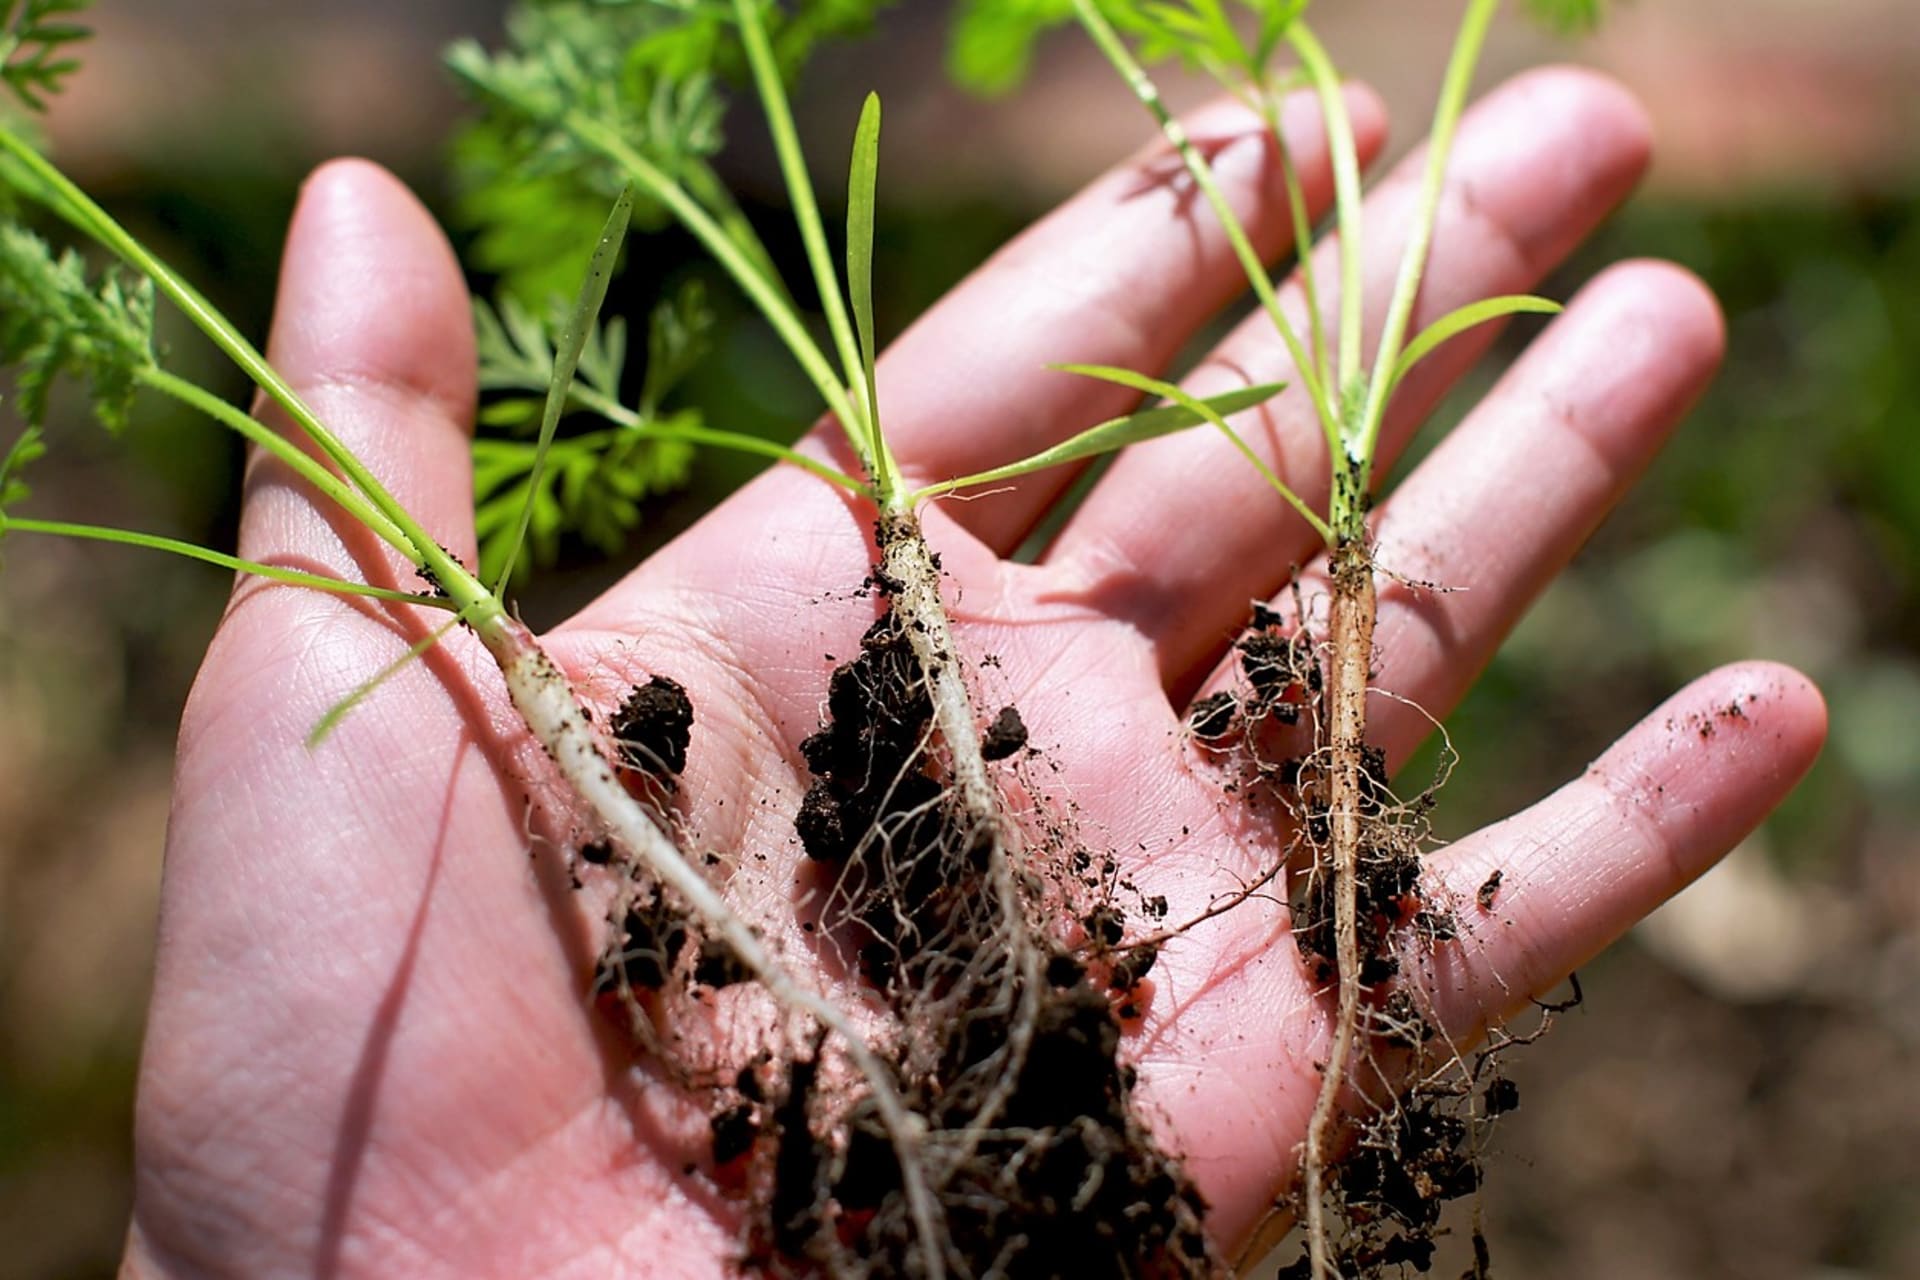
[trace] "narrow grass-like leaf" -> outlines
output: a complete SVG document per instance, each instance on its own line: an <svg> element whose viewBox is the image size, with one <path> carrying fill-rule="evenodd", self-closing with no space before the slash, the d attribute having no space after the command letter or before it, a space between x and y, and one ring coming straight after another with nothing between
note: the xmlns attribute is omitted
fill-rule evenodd
<svg viewBox="0 0 1920 1280"><path fill-rule="evenodd" d="M509 582L533 514L533 501L555 431L566 408L576 366L604 302L614 264L628 228L632 210L633 190L630 184L622 190L595 246L577 301L558 342L528 492L530 497L522 509L517 527L493 590L499 596Z"/></svg>
<svg viewBox="0 0 1920 1280"><path fill-rule="evenodd" d="M0 535L13 532L50 535L131 546L164 552L291 585L385 601L445 609L455 607L444 599L329 577L243 559L195 544L167 537L109 527L0 515Z"/></svg>
<svg viewBox="0 0 1920 1280"><path fill-rule="evenodd" d="M371 677L330 707L316 723L306 739L306 745L309 750L317 749L345 717L383 684L426 653L466 620L465 614L461 613L412 645L407 652Z"/></svg>
<svg viewBox="0 0 1920 1280"><path fill-rule="evenodd" d="M1388 389L1389 394L1416 364L1446 342L1479 325L1514 314L1558 314L1563 308L1558 302L1532 295L1504 295L1483 300L1460 308L1433 322L1407 345L1391 373Z"/></svg>
<svg viewBox="0 0 1920 1280"><path fill-rule="evenodd" d="M1095 457L1132 445L1191 428L1212 420L1182 404L1152 407L1103 422L1056 445L1014 463L930 486L916 493L915 500L986 484L997 483L1055 466ZM1222 417L1257 406L1282 391L1286 384L1270 382L1209 397L1200 402Z"/></svg>
<svg viewBox="0 0 1920 1280"><path fill-rule="evenodd" d="M847 242L849 297L855 320L864 384L864 405L875 488L884 500L895 492L895 478L880 426L876 374L876 344L872 300L874 224L881 111L878 94L868 94L855 134L849 180Z"/></svg>
<svg viewBox="0 0 1920 1280"><path fill-rule="evenodd" d="M1287 485L1229 424L1218 410L1174 384L1123 368L1099 365L1066 364L1050 366L1059 370L1114 383L1170 400L1220 430L1248 460L1276 492L1305 519L1330 546L1334 541L1333 530L1296 492Z"/></svg>

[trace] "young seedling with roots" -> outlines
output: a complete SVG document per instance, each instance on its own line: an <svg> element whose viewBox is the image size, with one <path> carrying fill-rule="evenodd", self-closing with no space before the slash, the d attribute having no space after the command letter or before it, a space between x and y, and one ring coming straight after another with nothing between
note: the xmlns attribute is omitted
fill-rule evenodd
<svg viewBox="0 0 1920 1280"><path fill-rule="evenodd" d="M414 608L451 617L317 721L312 748L392 674L464 625L499 667L511 705L566 786L549 807L540 766L491 766L496 846L566 842L580 855L567 869L611 902L593 999L638 1046L644 1104L712 1121L648 1175L702 1202L678 1206L708 1234L675 1242L679 1258L805 1273L908 1275L1210 1274L1223 1266L1197 1184L1141 1118L1119 1042L1159 951L1189 925L1130 879L1129 863L1086 848L1036 784L1021 714L976 693L991 678L964 667L940 560L921 526L927 503L1191 428L1218 430L1259 464L1229 419L1281 392L1273 383L1200 398L1159 379L1093 361L1059 367L1163 399L1005 464L903 470L876 378L872 272L881 110L869 97L854 134L844 258L832 250L786 100L786 81L811 44L876 7L849 0L778 6L751 0L547 0L515 11L505 52L460 45L450 59L483 108L461 146L481 252L509 292L476 318L489 420L523 432L476 448L483 570L461 565L230 324L17 136L0 133L9 184L119 256L133 273L99 283L16 228L0 241L0 351L19 371L23 406L36 424L55 373L86 378L103 421L120 422L136 389L172 395L256 444L426 579L426 593L287 569L140 535L7 515L7 530L131 541L392 608L419 634ZM1383 765L1366 738L1375 567L1364 521L1384 410L1406 369L1456 331L1537 300L1494 299L1407 338L1451 133L1492 4L1472 2L1441 108L1416 236L1373 358L1360 346L1357 151L1332 72L1295 4L1251 5L1252 44L1198 0L1187 5L1066 3L1159 117L1275 322L1333 459L1322 509L1261 468L1332 557L1328 635L1268 610L1242 651L1250 707L1275 722L1306 716L1315 739L1290 784L1312 859L1300 936L1327 961L1332 1046L1304 1160L1314 1203L1323 1195L1337 1102L1365 1037L1418 1042L1429 1022L1410 1000L1364 998L1380 912L1361 909L1374 848L1418 834L1385 830ZM714 685L769 713L749 657L788 665L785 702L751 741L758 772L722 761L718 789L680 771L723 739L688 736L694 707L672 668L713 632L642 614L557 655L578 669L630 645L653 653L652 677L609 716L587 676L573 682L510 611L505 588L567 528L609 546L635 523L639 500L701 446L751 450L783 460L755 492L816 507L793 540L770 518L752 564L777 563L771 544L842 532L840 573L815 602L867 630L822 688L790 643L724 652ZM1278 136L1271 57L1290 47L1325 109L1341 240L1338 312L1323 321L1313 279L1306 337L1292 331L1211 170L1159 108L1129 37L1221 73ZM702 330L699 301L682 294L656 315L636 401L621 328L598 317L628 229L671 223L696 239L766 320L818 393L833 424L796 449L714 428L667 398ZM722 78L749 83L765 113L808 267L804 288L780 278L758 233L713 174ZM171 300L251 377L290 425L285 438L163 370L152 343L154 303ZM562 1034L589 1027L590 1109L622 1092L608 1058L628 1048L575 1006L585 979L574 964L547 992L564 1006ZM1221 795L1170 714L1164 739L1197 814L1264 821ZM1379 1115L1357 1143L1363 1168L1455 1186L1460 1166L1368 1164L1377 1128L1436 1133L1447 1126L1408 1106ZM0 506L26 497L18 475L42 447L31 430L0 463ZM1345 1258L1314 1222L1313 1269L1399 1265L1410 1253ZM704 822L752 797L755 834L712 846ZM685 597L740 622L767 597L722 586ZM793 880L720 884L791 847ZM656 1135L612 1118L622 1176ZM1274 1184L1261 1180L1221 1236L1249 1231ZM658 1221L620 1200L611 1213L629 1245ZM1308 240L1302 179L1284 166L1299 242ZM1129 940L1124 896L1165 928ZM1215 895L1203 921L1258 896ZM1302 1057L1283 1054L1272 1070L1305 1080ZM817 297L824 341L795 301ZM561 421L591 416L599 428L568 435ZM573 1183L548 1189L573 1213ZM1109 834L1141 817L1122 804ZM1197 879L1238 870L1211 860Z"/></svg>
<svg viewBox="0 0 1920 1280"><path fill-rule="evenodd" d="M572 821L624 875L606 981L634 1009L633 1032L659 1045L634 990L666 983L692 929L702 941L702 984L724 986L741 970L775 1005L773 1042L808 1046L772 1119L784 1130L765 1234L778 1254L810 1255L839 1271L863 1267L940 1277L955 1263L973 1271L1008 1217L979 1207L1009 1163L1046 1155L1028 1129L1058 1141L1028 1095L1037 1040L1101 1041L1110 1022L1105 1001L1033 920L1040 906L996 784L917 510L942 493L1099 455L1255 405L1280 389L1270 385L1122 416L995 471L921 489L906 485L890 453L877 396L871 271L880 105L869 97L854 142L844 285L833 261L789 112L768 14L750 0L730 10L635 6L556 30L568 6L525 11L530 52L491 58L465 45L450 60L488 104L493 157L556 150L612 175L619 194L599 231L574 303L543 325L512 299L479 314L484 383L497 390L541 391L536 438L510 451L482 443L480 479L487 577L453 557L230 321L12 129L0 129L8 184L121 261L92 281L77 254L57 258L39 237L15 224L0 228L0 353L15 370L28 429L0 463L0 532L91 539L172 552L277 582L451 615L397 661L349 692L313 726L308 745L317 751L344 717L457 628L473 633L498 667L511 703L579 805ZM513 613L505 595L529 539L567 521L550 474L569 475L568 449L588 457L589 479L561 482L576 492L590 488L605 453L685 443L773 454L872 505L878 547L872 578L888 601L857 662L836 673L831 722L805 748L818 777L798 822L810 855L848 865L839 898L852 926L868 932L868 976L890 996L903 1046L884 1059L864 1014L799 979L675 841L662 796L684 762L685 701L676 708L681 745L626 741L625 715L597 730L590 704ZM63 373L87 382L97 418L117 430L141 390L177 399L289 467L317 496L401 555L430 587L418 593L286 568L148 534L15 514L29 493L20 473L41 454L49 384ZM785 447L658 411L675 359L671 316L657 331L638 408L620 402L621 335L597 319L637 204L692 230L768 319L843 427L857 475ZM689 151L665 168L636 148L635 137L686 145L685 119L636 133L594 113L589 45L626 17L707 46L735 37L770 123L838 363L817 346L756 236ZM153 341L155 305L164 297L255 383L298 433L284 436L165 368ZM834 1122L842 1145L816 1167L811 1094L828 1040L859 1086ZM855 1182L875 1180L859 1263L814 1220L812 1182L828 1177L843 1208L861 1206ZM1106 1137L1137 1181L1178 1182L1124 1107ZM1196 1201L1177 1221L1184 1238L1135 1241L1143 1256L1205 1261ZM601 441L559 437L560 418L581 409L610 421ZM681 74L671 95L677 110L695 112L703 77ZM1078 1066L1119 1080L1112 1042ZM20 89L53 87L53 69L37 64Z"/></svg>
<svg viewBox="0 0 1920 1280"><path fill-rule="evenodd" d="M1371 324L1363 314L1360 156L1336 68L1306 19L1308 0L1076 0L1053 6L974 0L963 18L963 36L996 52L975 78L991 89L1003 85L1007 54L1070 13L1157 123L1222 227L1321 427L1329 463L1326 507L1318 510L1272 472L1223 417L1169 383L1112 368L1067 366L1072 371L1113 381L1183 404L1228 434L1281 498L1316 532L1326 548L1327 602L1323 649L1300 645L1310 621L1303 608L1293 640L1274 636L1283 619L1270 614L1241 652L1253 692L1242 707L1250 722L1280 713L1289 725L1305 714L1311 749L1283 771L1311 857L1296 903L1295 932L1305 956L1332 963L1334 1005L1321 1083L1302 1153L1302 1193L1311 1276L1327 1280L1356 1263L1340 1253L1328 1206L1342 1113L1354 1104L1357 1046L1366 1034L1364 1000L1385 993L1394 966L1387 954L1403 905L1417 901L1403 810L1393 806L1382 759L1368 743L1368 700L1374 653L1377 572L1367 529L1382 430L1395 391L1412 368L1447 341L1479 325L1519 313L1555 314L1559 305L1537 296L1495 296L1456 309L1415 334L1408 332L1432 246L1454 136L1498 0L1468 0L1428 133L1425 175L1386 311ZM1276 287L1205 155L1171 113L1144 62L1175 61L1207 75L1259 117L1273 146L1286 187L1306 316L1305 335L1283 309ZM1335 282L1317 278L1307 199L1280 120L1283 94L1303 84L1320 101L1334 180ZM1532 0L1536 15L1568 30L1597 20L1598 0ZM1226 695L1205 707L1204 738L1225 736Z"/></svg>

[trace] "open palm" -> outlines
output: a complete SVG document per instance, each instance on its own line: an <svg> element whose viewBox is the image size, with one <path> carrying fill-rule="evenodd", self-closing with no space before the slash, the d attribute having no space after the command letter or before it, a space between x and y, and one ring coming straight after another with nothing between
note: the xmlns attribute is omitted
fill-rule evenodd
<svg viewBox="0 0 1920 1280"><path fill-rule="evenodd" d="M458 636L376 693L318 752L302 744L323 711L421 634L418 620L301 590L246 580L215 637L183 725L164 886L158 970L137 1108L137 1191L128 1270L206 1275L715 1276L738 1251L738 1221L706 1175L705 1124L644 1073L585 998L600 937L557 852L529 835L527 797L545 777L486 659ZM959 635L984 706L1018 705L1049 767L1031 775L1076 806L1081 832L1183 920L1275 857L1271 834L1243 820L1181 727L1182 707L1211 684L1252 600L1272 596L1315 551L1313 535L1215 435L1188 432L1121 456L1034 566L1008 561L1072 478L1054 473L927 515ZM1396 574L1464 590L1382 587L1377 687L1443 714L1657 448L1717 364L1723 336L1711 298L1676 268L1633 263L1593 281L1489 396L1377 512L1377 561ZM603 699L654 673L688 686L697 716L679 802L698 849L722 851L747 892L790 883L802 861L791 824L807 782L797 743L817 727L827 674L869 624L870 512L798 469L775 467L547 639L555 658ZM1464 1036L1559 980L1742 837L1805 771L1825 730L1818 694L1790 670L1749 664L1708 675L1630 733L1587 773L1524 814L1447 848L1430 870L1462 903L1463 935L1427 975L1440 1016ZM1118 169L1002 253L896 344L881 367L881 400L907 473L924 481L989 468L1125 409L1115 390L1043 370L1067 359L1157 369L1238 289L1237 265L1218 230L1157 149ZM277 365L451 550L473 559L467 431L475 382L466 295L448 246L413 199L376 168L330 165L309 183L289 240L272 351ZM1128 1051L1161 1142L1183 1157L1232 1249L1296 1173L1328 1015L1273 903L1259 898L1168 946ZM1464 123L1421 312L1528 288L1626 194L1646 162L1646 122L1619 89L1581 72L1527 75L1489 96ZM257 457L248 477L242 555L399 582L393 559L326 516L288 473ZM1251 117L1220 107L1189 121L1264 252L1288 247L1280 169ZM1309 499L1326 466L1310 407L1291 392L1243 421L1247 436ZM1191 380L1201 391L1287 376L1283 351L1259 316L1226 339ZM1444 347L1401 391L1384 446L1392 451L1486 343L1483 334ZM1369 285L1385 295L1416 185L1409 167L1371 197ZM1376 740L1397 765L1429 730L1423 715L1384 695L1372 704ZM1313 199L1329 185L1310 105L1287 115ZM1354 94L1363 149L1377 151L1384 126L1374 100ZM1505 886L1491 911L1476 908L1473 889L1497 866Z"/></svg>

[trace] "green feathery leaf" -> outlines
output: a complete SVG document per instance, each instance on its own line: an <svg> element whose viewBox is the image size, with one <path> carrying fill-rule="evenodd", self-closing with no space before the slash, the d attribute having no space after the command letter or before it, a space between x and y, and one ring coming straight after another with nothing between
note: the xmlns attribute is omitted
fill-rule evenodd
<svg viewBox="0 0 1920 1280"><path fill-rule="evenodd" d="M1585 34L1597 28L1604 18L1607 10L1607 0L1526 0L1526 8L1533 17L1558 33L1565 35Z"/></svg>
<svg viewBox="0 0 1920 1280"><path fill-rule="evenodd" d="M11 224L0 226L0 364L17 367L16 385L20 415L31 424L43 423L52 382L64 372L88 383L95 415L112 431L125 426L141 373L154 366L153 339L155 291L149 279L130 284L119 270L107 269L97 284L89 281L83 259L71 250L56 258L44 239Z"/></svg>
<svg viewBox="0 0 1920 1280"><path fill-rule="evenodd" d="M554 350L551 375L544 402L539 435L529 481L529 489L537 492L551 443L568 403L576 369L589 339L600 330L599 319L616 262L629 230L633 199L631 186L623 189L605 223L590 258L577 301L566 318ZM515 567L533 511L531 499L522 510L493 589L496 596L502 592Z"/></svg>
<svg viewBox="0 0 1920 1280"><path fill-rule="evenodd" d="M582 124L619 140L673 181L715 218L770 279L775 276L757 239L708 162L722 145L726 103L720 83L745 76L730 4L723 0L522 0L506 16L507 47L493 54L469 39L449 48L446 63L479 103L482 113L455 140L458 217L478 232L471 259L524 302L540 304L573 288L564 264L574 247L591 239L609 203L632 176L601 148L581 140ZM767 21L776 62L790 78L820 41L863 32L888 0L804 0L795 6L768 6ZM665 205L639 194L634 224L647 232L671 221Z"/></svg>
<svg viewBox="0 0 1920 1280"><path fill-rule="evenodd" d="M4 519L5 511L30 497L31 489L22 477L24 469L45 455L46 449L41 429L36 426L28 426L18 437L0 462L0 519Z"/></svg>
<svg viewBox="0 0 1920 1280"><path fill-rule="evenodd" d="M1115 28L1138 40L1138 56L1147 64L1176 59L1191 68L1203 69L1223 80L1243 78L1257 84L1267 80L1268 65L1292 24L1304 15L1310 0L1098 0L1098 10ZM1006 92L1026 77L1036 40L1048 30L1074 20L1072 0L965 0L956 16L949 52L950 71L962 85L988 95Z"/></svg>
<svg viewBox="0 0 1920 1280"><path fill-rule="evenodd" d="M88 8L93 0L0 0L0 77L20 100L33 111L44 111L47 97L62 91L66 79L80 67L70 47L92 35L90 29L66 20Z"/></svg>
<svg viewBox="0 0 1920 1280"><path fill-rule="evenodd" d="M592 414L616 425L584 434L555 436L545 470L536 482L533 474L538 445L523 437L538 430L566 318L557 308L542 321L508 295L495 307L476 302L475 313L482 389L507 395L491 400L480 413L481 434L474 443L476 514L480 536L482 577L491 582L505 566L522 505L532 502L526 542L532 558L517 567L516 574L555 562L562 538L572 535L608 555L618 552L642 519L646 499L685 486L701 417L692 409L663 417L661 404L707 351L714 320L699 283L690 282L655 307L649 331L647 367L638 409L627 409L620 398L628 351L624 323L616 318L588 328L568 402L569 411Z"/></svg>

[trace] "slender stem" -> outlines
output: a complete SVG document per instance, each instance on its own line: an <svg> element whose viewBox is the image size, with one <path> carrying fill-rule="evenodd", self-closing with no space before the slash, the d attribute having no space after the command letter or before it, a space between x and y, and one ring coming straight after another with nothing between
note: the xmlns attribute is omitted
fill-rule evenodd
<svg viewBox="0 0 1920 1280"><path fill-rule="evenodd" d="M868 403L860 351L845 302L841 280L830 253L820 212L783 84L759 11L759 0L733 0L744 46L821 304L845 374L846 385L852 387L869 422L875 406ZM869 459L871 475L878 461Z"/></svg>
<svg viewBox="0 0 1920 1280"><path fill-rule="evenodd" d="M153 365L139 374L141 383L201 412L277 458L341 508L405 555L411 548L401 531L352 487L285 436L277 433L246 413L195 384Z"/></svg>
<svg viewBox="0 0 1920 1280"><path fill-rule="evenodd" d="M30 193L148 277L205 334L295 421L342 473L403 536L402 551L413 564L428 569L459 607L475 606L476 626L502 608L485 588L432 537L350 449L333 434L285 379L237 329L184 278L153 254L58 169L11 131L0 127L0 148L18 160L46 189Z"/></svg>
<svg viewBox="0 0 1920 1280"><path fill-rule="evenodd" d="M680 440L775 458L792 464L838 486L858 494L870 495L871 490L866 484L827 464L807 456L790 447L759 436L713 428L649 422L640 413L599 392L576 383L570 391L571 399L578 405L616 423L621 433L648 439Z"/></svg>
<svg viewBox="0 0 1920 1280"><path fill-rule="evenodd" d="M1358 381L1362 356L1362 208L1358 153L1339 77L1324 49L1303 20L1288 28L1288 38L1315 88L1322 107L1334 178L1340 266L1340 321L1336 354L1338 375L1337 388L1343 402ZM1341 416L1343 428L1347 421L1344 411Z"/></svg>
<svg viewBox="0 0 1920 1280"><path fill-rule="evenodd" d="M1208 161L1200 154L1183 127L1165 105L1155 84L1091 0L1072 0L1076 16L1102 52L1154 118L1218 218L1247 279L1276 328L1298 372L1304 388L1319 417L1330 447L1338 451L1340 436L1337 409L1329 399L1312 362L1281 307L1269 275L1241 222L1220 188Z"/></svg>
<svg viewBox="0 0 1920 1280"><path fill-rule="evenodd" d="M244 559L182 540L130 530L5 515L0 517L0 534L16 532L56 536L123 545L164 552L291 585L397 603L450 610L456 606L441 598L374 586Z"/></svg>
<svg viewBox="0 0 1920 1280"><path fill-rule="evenodd" d="M1313 254L1312 224L1302 184L1283 130L1278 106L1270 94L1262 90L1258 96L1257 109L1276 145L1285 182L1299 274L1309 318L1310 339L1315 375L1322 386L1332 378L1330 355L1320 303Z"/></svg>
<svg viewBox="0 0 1920 1280"><path fill-rule="evenodd" d="M708 162L696 156L682 159L680 170L681 180L689 194L706 208L757 270L791 303L777 267L751 222L742 211L730 190Z"/></svg>
<svg viewBox="0 0 1920 1280"><path fill-rule="evenodd" d="M760 270L751 254L734 241L718 221L671 179L609 129L581 113L569 113L564 123L568 131L618 164L640 186L665 206L706 248L747 295L788 348L841 425L857 454L864 456L860 428L863 421L838 374L814 340L783 290Z"/></svg>
<svg viewBox="0 0 1920 1280"><path fill-rule="evenodd" d="M1427 262L1453 141L1487 31L1499 5L1499 0L1472 0L1456 39L1431 128L1425 177L1412 232L1403 254L1361 420L1363 465L1369 470L1393 383L1391 374L1398 359Z"/></svg>

